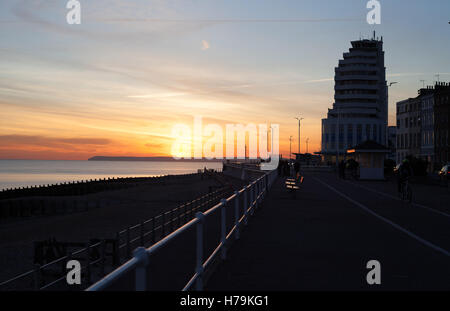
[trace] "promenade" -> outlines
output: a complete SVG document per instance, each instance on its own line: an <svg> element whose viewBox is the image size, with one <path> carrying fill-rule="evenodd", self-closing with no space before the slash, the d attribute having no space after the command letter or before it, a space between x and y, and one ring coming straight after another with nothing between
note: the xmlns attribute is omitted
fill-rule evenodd
<svg viewBox="0 0 450 311"><path fill-rule="evenodd" d="M398 200L394 182L377 182L343 181L331 173L307 173L302 188L295 199L285 190L283 178L278 178L262 206L250 221L239 241L235 242L229 251L227 260L219 265L206 286L206 290L262 291L269 290L450 290L450 194L446 188L435 186L412 185L414 193L414 202L411 206ZM381 285L368 285L366 281L367 270L366 265L369 260L378 260L381 265Z"/></svg>

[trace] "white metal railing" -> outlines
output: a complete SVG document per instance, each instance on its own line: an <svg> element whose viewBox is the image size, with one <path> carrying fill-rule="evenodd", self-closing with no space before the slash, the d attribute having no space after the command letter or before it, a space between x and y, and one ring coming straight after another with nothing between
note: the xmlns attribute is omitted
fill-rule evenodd
<svg viewBox="0 0 450 311"><path fill-rule="evenodd" d="M231 192L227 185L213 192L208 193L204 195L159 215L136 224L116 233L116 248L113 261L120 263L123 259L129 259L132 255L131 249L137 246L149 245L149 242L154 243L163 238L169 233L195 217L195 212L204 210ZM103 277L106 263L105 252L105 241L103 238L101 241L94 244L87 243L85 247L68 253L68 254L43 265L35 264L33 269L5 281L0 282L0 291L5 288L42 290L52 288L58 285L64 284L66 277L64 271L53 280L46 283L43 277L47 270L61 270L61 266L71 258L75 259L82 254L86 264L81 266L81 271L85 273L87 283L91 285L92 275L91 269L96 269ZM90 250L99 249L100 257L91 261L90 254Z"/></svg>
<svg viewBox="0 0 450 311"><path fill-rule="evenodd" d="M140 247L136 248L133 253L133 257L121 266L87 289L87 291L97 291L106 290L121 278L130 273L135 273L135 291L147 291L148 271L150 264L149 257L157 251L161 249L170 242L190 229L196 227L196 265L194 270L194 274L189 280L182 290L185 291L192 289L195 284L195 290L202 290L204 273L209 265L219 252L222 260L226 259L227 251L226 244L233 237L239 240L242 224L246 225L249 217L256 210L277 177L277 170L273 170L265 174L259 178L233 194L205 212L197 212L196 217L161 240L148 248ZM204 227L211 215L220 210L220 242L205 261L204 259ZM234 208L234 225L227 233L226 218L226 214L227 208ZM239 205L240 198L242 198L242 209Z"/></svg>

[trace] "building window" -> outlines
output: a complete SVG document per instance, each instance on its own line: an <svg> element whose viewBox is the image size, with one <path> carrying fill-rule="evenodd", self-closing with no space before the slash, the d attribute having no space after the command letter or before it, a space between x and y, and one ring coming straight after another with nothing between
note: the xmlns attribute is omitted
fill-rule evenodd
<svg viewBox="0 0 450 311"><path fill-rule="evenodd" d="M373 137L374 141L378 141L378 138L377 133L378 133L377 129L377 125L375 124L373 124Z"/></svg>
<svg viewBox="0 0 450 311"><path fill-rule="evenodd" d="M353 126L352 124L348 124L347 133L347 142L349 147L352 147L353 145Z"/></svg>
<svg viewBox="0 0 450 311"><path fill-rule="evenodd" d="M362 126L363 125L359 124L357 126L357 144L359 144L361 142L362 138Z"/></svg>
<svg viewBox="0 0 450 311"><path fill-rule="evenodd" d="M330 132L331 138L330 138L331 140L331 149L335 149L336 143L336 126L337 125L333 124L332 123Z"/></svg>

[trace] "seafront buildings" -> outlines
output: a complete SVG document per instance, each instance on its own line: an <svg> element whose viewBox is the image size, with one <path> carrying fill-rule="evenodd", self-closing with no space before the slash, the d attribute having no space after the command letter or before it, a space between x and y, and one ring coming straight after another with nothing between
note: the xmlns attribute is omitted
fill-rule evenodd
<svg viewBox="0 0 450 311"><path fill-rule="evenodd" d="M437 170L450 161L449 139L450 101L450 83L437 82L434 86L429 86L418 91L418 96L397 102L397 163L399 163L409 155L418 158L428 161L428 171Z"/></svg>
<svg viewBox="0 0 450 311"><path fill-rule="evenodd" d="M360 40L351 42L351 47L348 52L343 54L343 58L335 69L335 101L332 108L328 110L327 118L322 120L322 154L325 161L335 162L338 155L342 157L349 148L367 140L372 140L383 145L387 145L387 123L388 99L383 46L383 38L375 38L375 32L373 38Z"/></svg>
<svg viewBox="0 0 450 311"><path fill-rule="evenodd" d="M421 137L421 126L420 122L421 118L421 102L420 97L414 98L410 98L397 103L397 163L400 163L406 156L411 155L418 157L421 151L421 145L420 141Z"/></svg>

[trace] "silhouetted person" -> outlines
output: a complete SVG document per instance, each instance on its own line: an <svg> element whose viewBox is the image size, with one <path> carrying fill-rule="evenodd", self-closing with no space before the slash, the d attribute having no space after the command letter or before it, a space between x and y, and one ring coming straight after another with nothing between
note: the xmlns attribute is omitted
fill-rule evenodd
<svg viewBox="0 0 450 311"><path fill-rule="evenodd" d="M398 192L401 192L401 187L402 183L406 181L409 178L413 176L413 171L411 166L408 160L406 159L405 159L400 166L398 172Z"/></svg>

